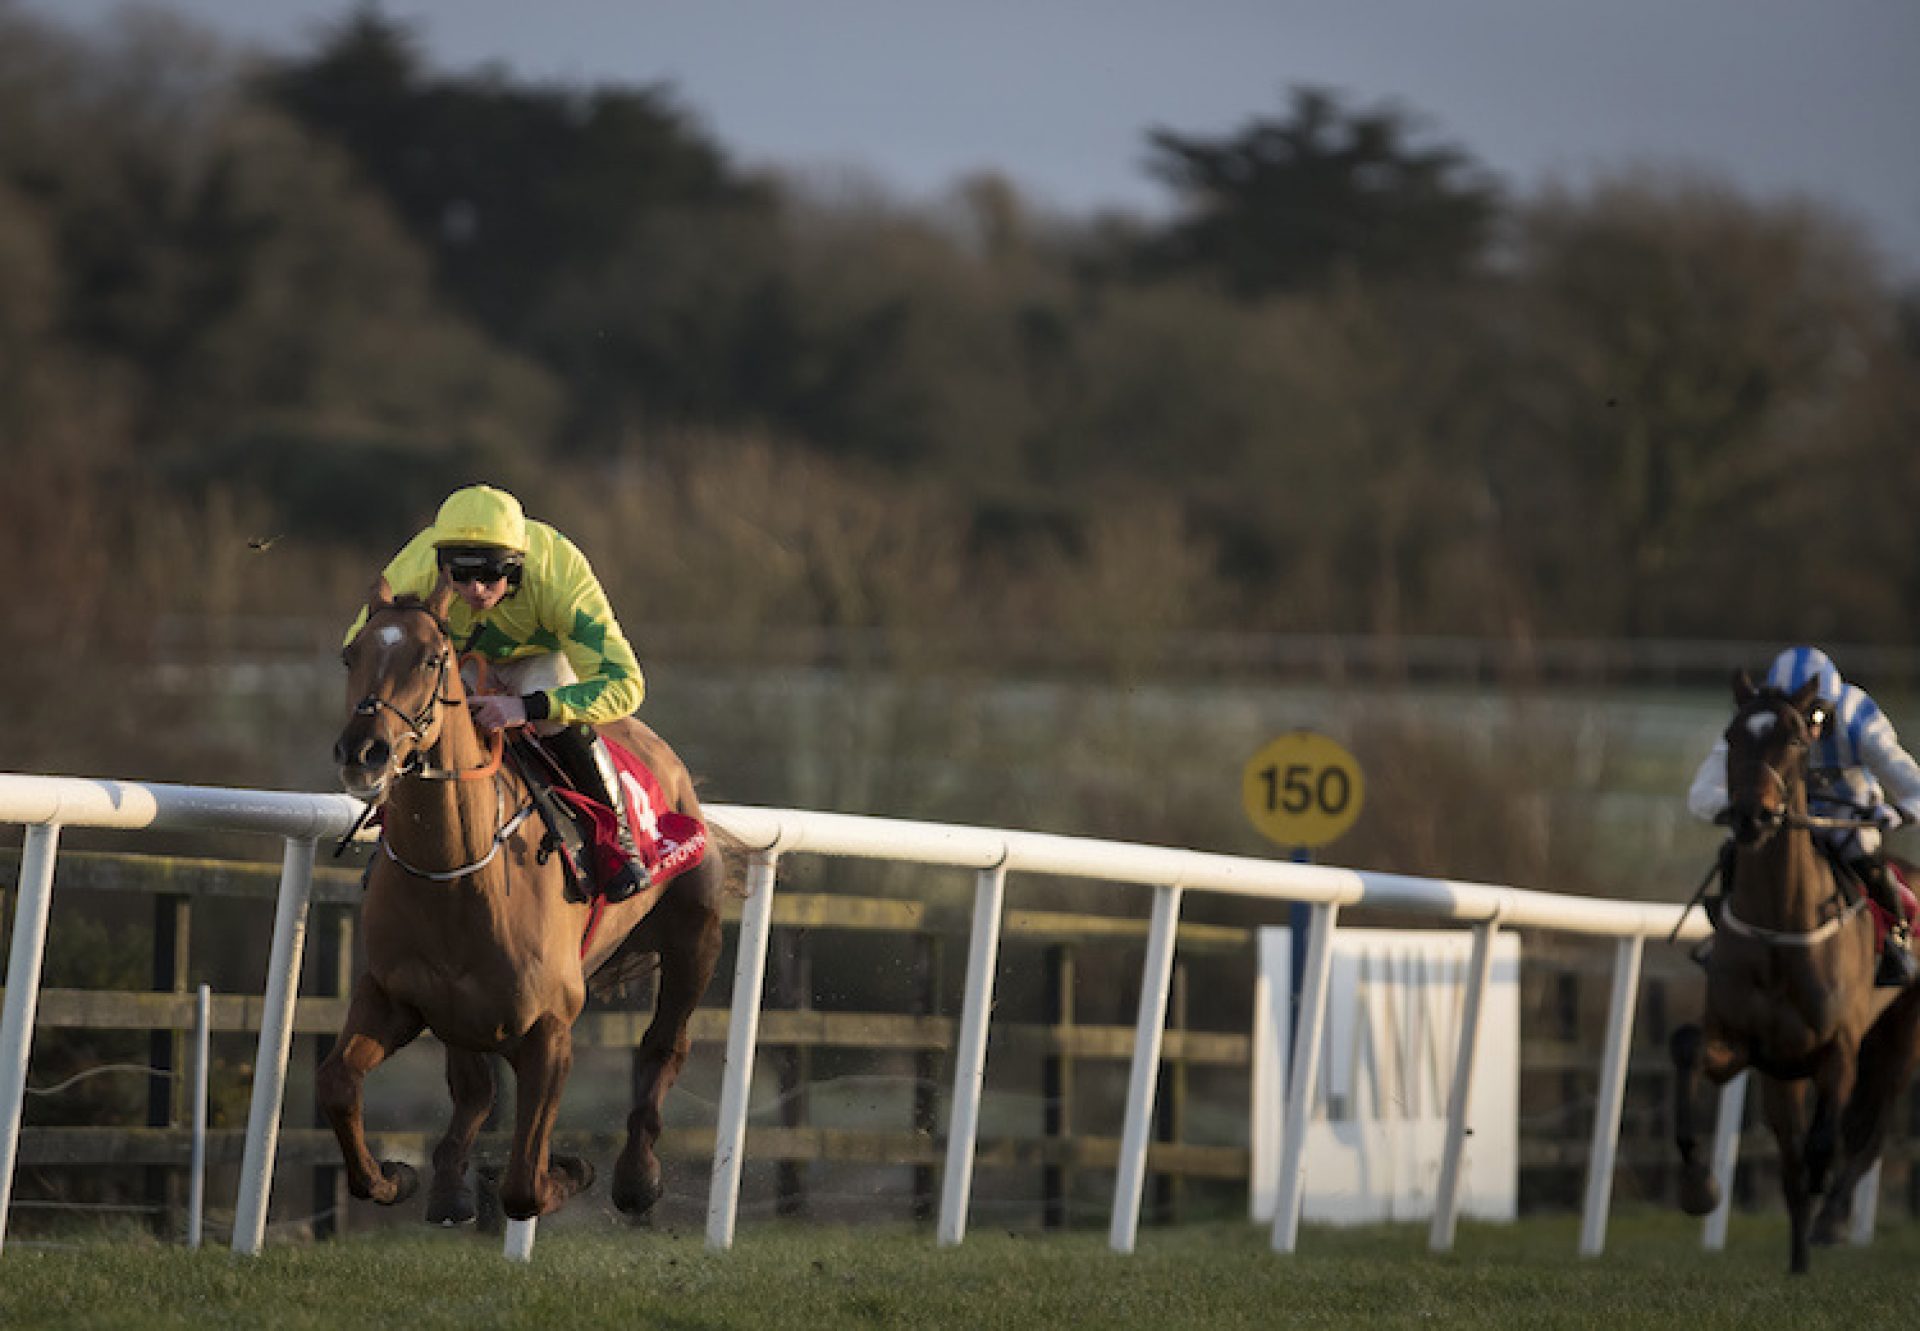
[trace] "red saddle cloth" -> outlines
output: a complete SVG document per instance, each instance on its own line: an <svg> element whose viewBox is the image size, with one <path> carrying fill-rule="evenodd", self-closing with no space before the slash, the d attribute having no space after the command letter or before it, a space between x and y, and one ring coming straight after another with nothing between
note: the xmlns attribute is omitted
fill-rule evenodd
<svg viewBox="0 0 1920 1331"><path fill-rule="evenodd" d="M604 741L617 769L636 846L654 884L661 886L701 863L707 846L706 827L700 820L673 810L656 777L638 758L611 739ZM612 809L571 789L556 785L553 793L581 813L591 834L591 867L597 890L621 869L625 859L619 844L617 823ZM596 907L602 899L596 889Z"/></svg>
<svg viewBox="0 0 1920 1331"><path fill-rule="evenodd" d="M1920 899L1907 879L1905 867L1889 860L1888 868L1899 887L1901 909L1906 922L1911 929L1920 918ZM1874 918L1876 931L1876 949L1884 944L1892 922L1887 912L1869 898L1867 903Z"/></svg>

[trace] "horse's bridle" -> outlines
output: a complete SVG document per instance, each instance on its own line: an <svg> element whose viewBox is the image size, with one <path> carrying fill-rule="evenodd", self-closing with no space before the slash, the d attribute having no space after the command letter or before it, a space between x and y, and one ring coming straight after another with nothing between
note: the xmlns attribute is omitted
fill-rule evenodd
<svg viewBox="0 0 1920 1331"><path fill-rule="evenodd" d="M410 715L385 698L370 692L355 705L352 712L353 716L376 716L384 709L397 717L415 742L415 749L407 761L418 766L427 738L428 728L436 716L436 707L453 705L455 701L446 695L448 667L452 652L451 636L444 622L426 606L406 604L382 608L423 613L432 621L441 639L441 646L431 665L436 674L434 687L429 697L417 713Z"/></svg>
<svg viewBox="0 0 1920 1331"><path fill-rule="evenodd" d="M429 666L436 673L433 691L417 713L409 714L387 699L369 691L353 708L353 716L370 717L387 710L397 717L413 739L416 747L395 770L398 775L441 781L474 780L497 777L502 765L504 733L493 734L489 761L473 769L432 768L425 763L429 728L439 707L456 705L457 700L447 695L449 669L454 653L451 631L441 617L424 605L397 604L381 608L426 614L440 636L440 647ZM379 846L395 865L414 877L443 882L465 878L487 866L535 809L530 799L509 818L505 810L504 793L496 787L496 802L500 807L490 848L479 860L445 871L423 870L405 861L392 848L383 831ZM371 816L376 805L370 803L360 822ZM358 823L342 842L342 848L359 828Z"/></svg>
<svg viewBox="0 0 1920 1331"><path fill-rule="evenodd" d="M393 604L381 607L386 610L419 612L431 620L441 639L440 649L428 665L435 673L435 685L418 712L409 714L387 699L369 691L353 708L352 717L374 717L384 710L396 716L416 746L394 770L396 775L437 781L487 779L498 773L503 756L504 734L497 732L491 738L489 760L472 769L436 768L425 763L430 728L438 707L457 705L447 693L449 669L455 653L450 629L441 617L424 604Z"/></svg>
<svg viewBox="0 0 1920 1331"><path fill-rule="evenodd" d="M1716 821L1739 827L1743 823L1765 831L1768 836L1783 827L1796 828L1816 826L1805 813L1796 813L1790 808L1792 786L1780 766L1757 758L1756 763L1778 792L1782 803L1778 809L1728 807ZM1796 751L1801 769L1799 785L1806 788L1805 757L1811 748L1811 736L1796 732L1785 740L1786 746Z"/></svg>

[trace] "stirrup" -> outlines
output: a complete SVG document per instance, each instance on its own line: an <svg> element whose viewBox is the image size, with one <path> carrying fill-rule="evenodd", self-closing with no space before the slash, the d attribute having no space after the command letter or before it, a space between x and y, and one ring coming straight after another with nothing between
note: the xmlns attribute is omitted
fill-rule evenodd
<svg viewBox="0 0 1920 1331"><path fill-rule="evenodd" d="M1904 989L1920 977L1920 964L1907 945L1905 928L1890 931L1881 951L1875 977L1875 986Z"/></svg>
<svg viewBox="0 0 1920 1331"><path fill-rule="evenodd" d="M637 859L629 858L619 871L606 881L601 890L602 896L610 903L617 903L628 899L651 886L651 876L644 864Z"/></svg>

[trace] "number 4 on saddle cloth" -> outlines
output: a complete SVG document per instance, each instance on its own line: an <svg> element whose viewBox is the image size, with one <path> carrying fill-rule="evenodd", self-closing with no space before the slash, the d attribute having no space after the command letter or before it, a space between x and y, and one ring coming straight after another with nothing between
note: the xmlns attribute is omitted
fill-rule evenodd
<svg viewBox="0 0 1920 1331"><path fill-rule="evenodd" d="M558 851L568 870L570 896L594 903L596 916L604 901L601 888L625 866L615 815L606 805L572 788L560 774L564 770L538 742L524 733L510 743L507 749L534 793L534 800L548 829L542 855ZM656 777L639 758L613 740L602 738L616 768L635 845L654 885L660 886L702 863L707 845L707 830L701 821L672 809Z"/></svg>

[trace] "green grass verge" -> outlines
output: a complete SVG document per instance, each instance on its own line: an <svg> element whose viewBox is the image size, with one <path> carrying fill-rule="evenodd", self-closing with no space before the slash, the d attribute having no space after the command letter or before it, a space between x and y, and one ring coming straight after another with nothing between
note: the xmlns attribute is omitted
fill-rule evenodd
<svg viewBox="0 0 1920 1331"><path fill-rule="evenodd" d="M284 1328L703 1327L1389 1327L1418 1326L1775 1328L1920 1326L1920 1224L1887 1225L1873 1248L1817 1251L1810 1278L1786 1276L1784 1220L1738 1216L1725 1254L1701 1253L1698 1224L1665 1214L1631 1213L1614 1221L1605 1257L1578 1259L1575 1218L1530 1219L1514 1226L1464 1225L1454 1254L1427 1254L1424 1225L1305 1231L1298 1255L1274 1256L1261 1227L1218 1224L1144 1231L1134 1256L1111 1254L1101 1232L1048 1235L976 1230L959 1249L938 1250L925 1229L815 1227L789 1221L744 1229L731 1253L708 1253L698 1233L560 1233L539 1244L529 1267L508 1266L494 1240L467 1234L364 1234L336 1244L271 1246L259 1259L238 1259L219 1249L195 1253L149 1241L11 1244L0 1258L0 1327Z"/></svg>

